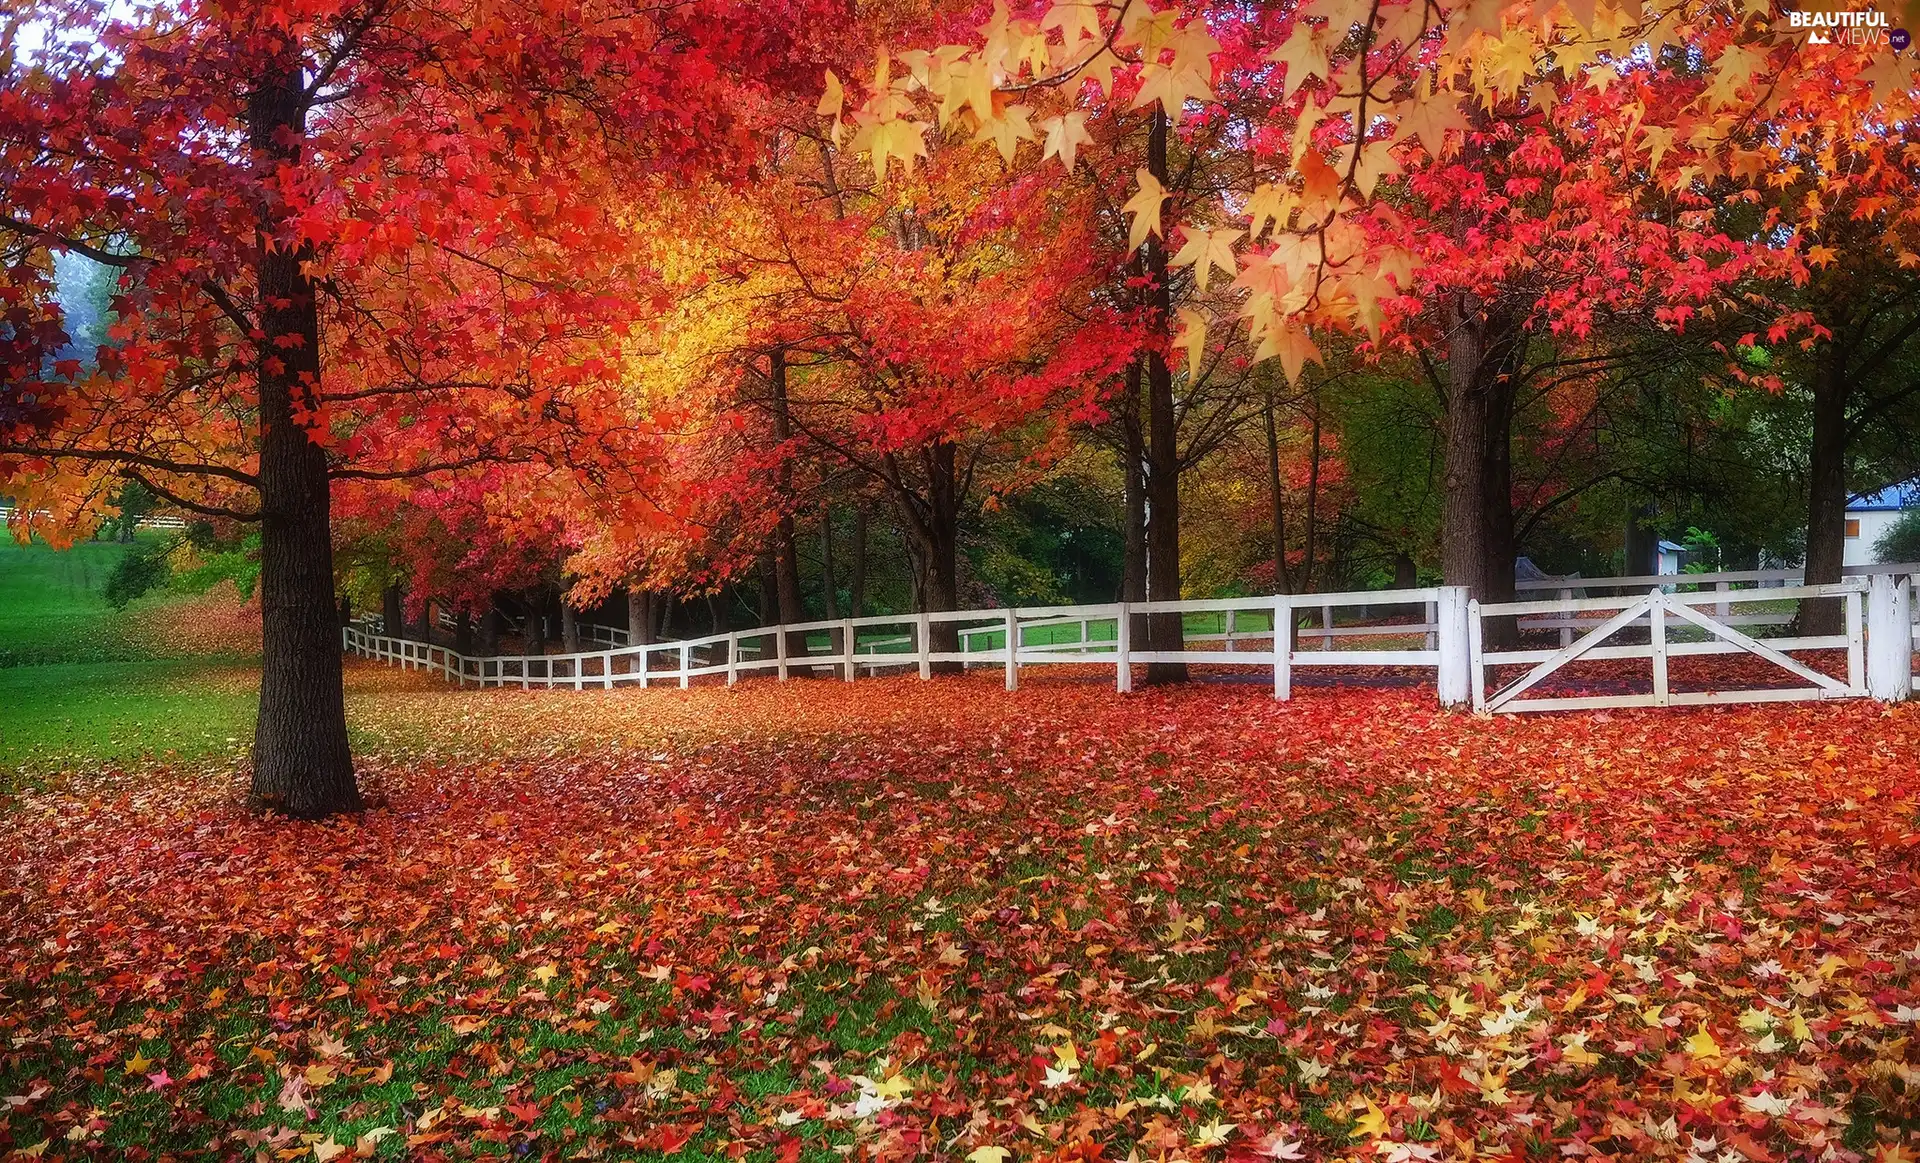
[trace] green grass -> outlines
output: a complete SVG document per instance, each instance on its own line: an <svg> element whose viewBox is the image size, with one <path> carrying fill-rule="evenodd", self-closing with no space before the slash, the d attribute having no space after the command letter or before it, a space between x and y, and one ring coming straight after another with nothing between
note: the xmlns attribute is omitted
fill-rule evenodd
<svg viewBox="0 0 1920 1163"><path fill-rule="evenodd" d="M142 654L126 635L124 620L100 595L116 563L128 552L129 546L108 542L85 542L61 552L38 543L23 546L6 538L0 541L0 668L63 662L126 660Z"/></svg>
<svg viewBox="0 0 1920 1163"><path fill-rule="evenodd" d="M230 752L249 741L257 688L245 656L180 654L156 658L146 639L132 632L138 614L115 610L100 594L114 566L130 547L108 542L85 542L64 551L9 542L0 545L0 788L11 782L10 775L34 778L72 768L122 764L145 758L189 758ZM169 598L146 598L134 608L150 618Z"/></svg>
<svg viewBox="0 0 1920 1163"><path fill-rule="evenodd" d="M146 757L193 757L232 751L249 741L257 695L252 674L244 669L189 660L159 660L142 662L78 663L0 669L0 769L23 770L30 774L103 763L118 764Z"/></svg>

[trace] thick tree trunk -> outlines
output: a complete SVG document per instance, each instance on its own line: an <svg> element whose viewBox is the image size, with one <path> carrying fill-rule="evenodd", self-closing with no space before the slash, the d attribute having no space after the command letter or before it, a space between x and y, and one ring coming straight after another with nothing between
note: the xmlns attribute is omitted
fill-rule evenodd
<svg viewBox="0 0 1920 1163"><path fill-rule="evenodd" d="M480 631L480 653L484 656L492 656L500 653L500 643L503 625L503 617L497 606L491 603L481 620Z"/></svg>
<svg viewBox="0 0 1920 1163"><path fill-rule="evenodd" d="M537 588L528 593L528 611L525 622L524 645L525 652L530 655L540 655L545 653L547 644L546 627L546 613L548 598L544 588Z"/></svg>
<svg viewBox="0 0 1920 1163"><path fill-rule="evenodd" d="M1286 558L1287 537L1284 484L1282 477L1276 412L1278 403L1269 387L1263 417L1263 423L1267 456L1267 470L1271 507L1270 511L1275 593L1280 594L1292 593L1292 588Z"/></svg>
<svg viewBox="0 0 1920 1163"><path fill-rule="evenodd" d="M432 640L432 633L434 622L434 605L431 599L423 600L418 620L414 624L410 637L416 641L429 644Z"/></svg>
<svg viewBox="0 0 1920 1163"><path fill-rule="evenodd" d="M1120 414L1122 426L1123 518L1124 522L1121 600L1129 602L1143 602L1147 596L1147 551L1146 536L1147 508L1144 441L1139 418L1139 401L1143 380L1143 364L1136 358L1125 372L1124 393ZM1144 648L1148 641L1146 617L1142 614L1131 616L1129 632L1132 641Z"/></svg>
<svg viewBox="0 0 1920 1163"><path fill-rule="evenodd" d="M455 618L454 645L455 652L464 656L473 654L473 621L471 612L463 606L457 613Z"/></svg>
<svg viewBox="0 0 1920 1163"><path fill-rule="evenodd" d="M839 618L838 607L837 582L833 552L832 517L830 506L823 506L821 516L822 583L824 616L829 619Z"/></svg>
<svg viewBox="0 0 1920 1163"><path fill-rule="evenodd" d="M577 610L562 597L560 605L561 618L562 653L575 654L581 652L581 641Z"/></svg>
<svg viewBox="0 0 1920 1163"><path fill-rule="evenodd" d="M793 472L790 460L783 457L776 471L776 493L783 508L776 527L774 543L775 579L779 624L794 624L806 621L800 580L795 523L790 508L793 498ZM776 348L769 356L769 380L774 435L777 442L783 445L792 437L788 390L788 369L784 349ZM803 657L807 652L804 632L787 634L787 653L789 658Z"/></svg>
<svg viewBox="0 0 1920 1163"><path fill-rule="evenodd" d="M652 627L651 596L648 591L635 587L629 587L626 594L629 643L636 646L652 644Z"/></svg>
<svg viewBox="0 0 1920 1163"><path fill-rule="evenodd" d="M314 819L361 808L345 725L341 637L334 619L329 477L325 453L294 420L296 400L304 411L314 408L319 372L317 303L302 267L308 250L285 246L279 224L268 217L260 223L256 324L263 333L258 374L260 445L258 469L262 511L260 595L263 636L262 681L253 755L251 797L260 806L299 818ZM265 166L300 166L304 132L304 98L297 64L266 77L248 99L246 116L251 148Z"/></svg>
<svg viewBox="0 0 1920 1163"><path fill-rule="evenodd" d="M1657 518L1657 507L1649 502L1637 506L1629 513L1625 538L1623 576L1647 576L1657 571L1658 538L1654 523Z"/></svg>
<svg viewBox="0 0 1920 1163"><path fill-rule="evenodd" d="M958 568L959 510L961 496L957 446L941 441L922 450L921 459L927 481L927 494L921 498L896 482L893 499L913 546L918 606L924 612L952 611L959 608ZM929 648L935 653L955 653L961 648L958 627L952 622L934 622L929 629ZM932 663L932 674L955 674L964 671L964 663L950 661Z"/></svg>
<svg viewBox="0 0 1920 1163"><path fill-rule="evenodd" d="M849 583L849 604L850 616L856 618L864 616L867 572L867 555L869 535L869 515L866 505L863 501L855 507Z"/></svg>
<svg viewBox="0 0 1920 1163"><path fill-rule="evenodd" d="M830 505L823 505L821 511L822 592L824 617L832 621L839 618L838 608L837 583L833 553L832 514ZM842 631L837 628L829 631L830 651L838 656L845 648Z"/></svg>
<svg viewBox="0 0 1920 1163"><path fill-rule="evenodd" d="M1308 400L1311 411L1311 434L1309 472L1304 517L1304 540L1303 561L1299 577L1299 590L1312 593L1315 586L1315 569L1318 553L1318 535L1319 529L1318 498L1323 449L1323 426L1316 393Z"/></svg>
<svg viewBox="0 0 1920 1163"><path fill-rule="evenodd" d="M1846 462L1847 388L1843 354L1836 345L1830 345L1827 360L1814 384L1808 494L1808 519L1804 583L1810 585L1838 583L1843 577L1846 511L1848 496ZM1798 618L1800 634L1825 635L1844 633L1844 608L1842 599L1803 600Z"/></svg>
<svg viewBox="0 0 1920 1163"><path fill-rule="evenodd" d="M405 626L403 608L403 593L398 583L387 585L383 592L382 627L382 636L396 638L405 636Z"/></svg>
<svg viewBox="0 0 1920 1163"><path fill-rule="evenodd" d="M1446 584L1466 586L1473 597L1483 602L1511 601L1514 591L1514 536L1511 509L1511 429L1518 344L1499 315L1485 316L1477 299L1465 294L1452 298L1449 308L1448 394L1446 414L1446 464L1442 516L1442 570ZM1517 641L1517 629L1512 618L1488 618L1481 624L1488 647L1508 647Z"/></svg>
<svg viewBox="0 0 1920 1163"><path fill-rule="evenodd" d="M775 580L774 559L771 551L760 555L757 561L757 572L760 584L757 614L758 626L765 627L777 625L778 609L777 584Z"/></svg>
<svg viewBox="0 0 1920 1163"><path fill-rule="evenodd" d="M1181 465L1177 445L1177 423L1171 370L1166 361L1163 341L1148 353L1146 373L1148 394L1147 550L1147 588L1150 601L1177 600L1180 596L1179 478ZM1151 328L1162 341L1170 332L1171 302L1167 273L1167 255L1163 240L1151 235L1145 245ZM1184 649L1182 615L1172 611L1148 616L1149 647L1156 652L1178 653ZM1147 150L1148 170L1164 184L1168 179L1167 151L1169 128L1165 112L1156 106L1152 116ZM1145 681L1150 685L1185 681L1189 675L1185 662L1165 661L1148 664Z"/></svg>

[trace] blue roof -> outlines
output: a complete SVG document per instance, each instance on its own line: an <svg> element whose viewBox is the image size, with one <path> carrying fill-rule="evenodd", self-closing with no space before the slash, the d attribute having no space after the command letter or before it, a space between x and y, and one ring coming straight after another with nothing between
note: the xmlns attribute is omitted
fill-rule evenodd
<svg viewBox="0 0 1920 1163"><path fill-rule="evenodd" d="M1658 548L1661 552L1674 553L1683 553L1687 551L1686 547L1687 546L1663 539L1658 542Z"/></svg>
<svg viewBox="0 0 1920 1163"><path fill-rule="evenodd" d="M1875 493L1864 495L1851 500L1846 507L1850 511L1895 511L1910 508L1920 508L1920 482L1909 482L1901 485L1890 486Z"/></svg>

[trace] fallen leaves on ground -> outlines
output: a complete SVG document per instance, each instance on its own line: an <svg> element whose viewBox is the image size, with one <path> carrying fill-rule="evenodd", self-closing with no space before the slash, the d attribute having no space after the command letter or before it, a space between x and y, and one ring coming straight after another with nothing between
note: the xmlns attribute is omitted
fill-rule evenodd
<svg viewBox="0 0 1920 1163"><path fill-rule="evenodd" d="M1095 683L884 680L581 694L466 691L355 667L352 705L378 807L356 820L308 826L248 817L236 773L140 772L23 794L0 822L0 1145L43 1158L654 1157L1030 1159L1467 1159L1472 1158L1895 1159L1919 1130L1920 931L1919 708L1860 703L1485 719L1437 712L1427 691L1315 691L1282 705L1242 687L1119 695Z"/></svg>

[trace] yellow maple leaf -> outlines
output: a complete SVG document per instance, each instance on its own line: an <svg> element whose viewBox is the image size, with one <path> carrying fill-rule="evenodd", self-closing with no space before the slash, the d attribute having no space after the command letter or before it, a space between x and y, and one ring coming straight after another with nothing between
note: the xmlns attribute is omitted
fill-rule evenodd
<svg viewBox="0 0 1920 1163"><path fill-rule="evenodd" d="M1123 207L1123 212L1132 216L1129 251L1138 249L1150 234L1164 237L1161 225L1161 209L1169 195L1157 178L1147 168L1139 168L1135 174L1140 189Z"/></svg>
<svg viewBox="0 0 1920 1163"><path fill-rule="evenodd" d="M1201 291L1206 290L1212 270L1217 266L1231 277L1238 274L1238 261L1233 250L1233 244L1240 236L1240 230L1205 230L1182 226L1184 242L1180 250L1168 260L1173 266L1195 265L1195 287Z"/></svg>
<svg viewBox="0 0 1920 1163"><path fill-rule="evenodd" d="M1721 1056L1720 1047L1703 1024L1697 1033L1686 1040L1685 1046L1689 1054L1696 1058L1717 1058Z"/></svg>
<svg viewBox="0 0 1920 1163"><path fill-rule="evenodd" d="M1073 111L1062 115L1045 119L1040 123L1046 134L1043 145L1043 161L1057 155L1069 172L1074 170L1077 146L1091 143L1092 137L1085 127L1087 115L1084 111Z"/></svg>
<svg viewBox="0 0 1920 1163"><path fill-rule="evenodd" d="M1353 1135L1364 1135L1377 1139L1385 1138L1389 1133L1387 1117L1380 1107L1370 1099L1365 1099L1365 1113L1356 1118L1353 1125Z"/></svg>
<svg viewBox="0 0 1920 1163"><path fill-rule="evenodd" d="M879 1097L891 1100L903 1099L911 1093L911 1084L904 1075L895 1075L874 1084L873 1093Z"/></svg>
<svg viewBox="0 0 1920 1163"><path fill-rule="evenodd" d="M975 1148L967 1156L968 1163L1003 1163L1010 1157L1011 1153L1007 1148L995 1145L988 1145Z"/></svg>

